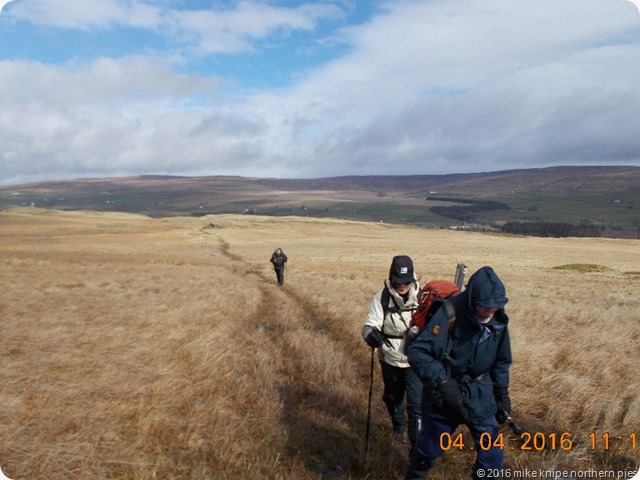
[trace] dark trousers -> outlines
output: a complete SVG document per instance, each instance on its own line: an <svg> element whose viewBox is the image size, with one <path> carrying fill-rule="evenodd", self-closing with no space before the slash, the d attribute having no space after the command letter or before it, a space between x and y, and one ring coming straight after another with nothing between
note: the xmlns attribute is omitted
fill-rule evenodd
<svg viewBox="0 0 640 480"><path fill-rule="evenodd" d="M411 445L415 444L421 429L421 405L422 383L412 368L403 368L392 366L381 360L380 364L384 383L383 400L391 417L395 434L402 435L407 431ZM405 416L405 397L408 420Z"/></svg>
<svg viewBox="0 0 640 480"><path fill-rule="evenodd" d="M276 273L277 279L277 281L279 285L283 285L285 280L285 271L284 267L275 267L274 269Z"/></svg>
<svg viewBox="0 0 640 480"><path fill-rule="evenodd" d="M491 417L478 424L467 424L474 441L474 449L476 453L476 458L473 468L473 478L482 478L475 473L480 469L485 470L499 470L503 468L504 458L503 449L498 446L493 446L499 433L499 427L495 417ZM448 447L450 435L452 444L457 434L453 433L459 424L427 416L423 418L423 428L416 445L416 454L423 463L431 465L444 453L442 446ZM465 449L470 450L471 445L465 445ZM420 478L407 475L407 478ZM480 437L484 434L489 434L482 437L482 445ZM451 448L459 448L452 445Z"/></svg>

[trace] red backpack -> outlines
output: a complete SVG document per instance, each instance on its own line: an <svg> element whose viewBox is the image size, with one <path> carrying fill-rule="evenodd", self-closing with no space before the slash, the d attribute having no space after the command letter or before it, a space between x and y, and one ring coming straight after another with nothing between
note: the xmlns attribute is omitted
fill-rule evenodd
<svg viewBox="0 0 640 480"><path fill-rule="evenodd" d="M421 288L418 298L418 307L413 313L410 327L412 336L415 337L422 331L431 318L442 304L445 299L458 295L460 291L456 284L446 280L432 280Z"/></svg>

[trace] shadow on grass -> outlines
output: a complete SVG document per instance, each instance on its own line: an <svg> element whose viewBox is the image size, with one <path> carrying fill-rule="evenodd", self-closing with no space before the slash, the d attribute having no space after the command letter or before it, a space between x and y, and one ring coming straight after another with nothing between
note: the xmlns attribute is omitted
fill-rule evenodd
<svg viewBox="0 0 640 480"><path fill-rule="evenodd" d="M281 422L288 430L287 455L303 463L309 473L323 479L338 478L368 479L383 478L389 479L403 478L408 460L408 451L407 446L392 442L391 429L383 422L389 420L385 417L372 419L367 452L365 457L367 412L361 412L359 406L340 393L313 386L289 384L281 387L280 391L283 407Z"/></svg>

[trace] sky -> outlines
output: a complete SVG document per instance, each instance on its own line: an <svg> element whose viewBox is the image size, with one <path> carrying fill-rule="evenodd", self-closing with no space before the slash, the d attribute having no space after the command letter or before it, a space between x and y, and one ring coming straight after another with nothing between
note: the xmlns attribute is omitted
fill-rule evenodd
<svg viewBox="0 0 640 480"><path fill-rule="evenodd" d="M238 175L247 177L314 178L348 175L412 175L483 172L562 165L640 165L640 9L629 0L369 0L283 1L241 0L14 0L0 4L0 184L9 185L50 180L148 175Z"/></svg>

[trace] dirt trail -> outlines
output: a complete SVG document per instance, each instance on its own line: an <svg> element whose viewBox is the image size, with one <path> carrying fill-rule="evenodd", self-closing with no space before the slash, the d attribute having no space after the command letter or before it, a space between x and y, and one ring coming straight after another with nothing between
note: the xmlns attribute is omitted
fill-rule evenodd
<svg viewBox="0 0 640 480"><path fill-rule="evenodd" d="M370 378L370 357L358 338L347 337L341 329L343 323L324 312L310 299L303 296L291 285L278 286L274 276L268 275L232 252L231 247L222 237L217 235L221 253L236 264L235 270L242 270L248 281L257 283L260 294L255 322L257 330L268 339L269 347L278 350L278 367L281 382L278 387L282 405L281 423L288 429L288 453L305 463L307 470L324 478L337 478L348 475L354 478L364 478L373 466L364 457L368 394ZM378 370L376 365L374 410L369 445L370 456L378 456L385 464L385 469L395 462L394 470L403 471L407 455L406 447L390 443L391 435L385 436L387 417L380 400Z"/></svg>

